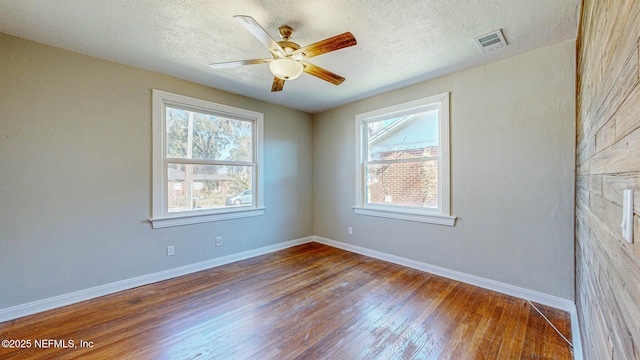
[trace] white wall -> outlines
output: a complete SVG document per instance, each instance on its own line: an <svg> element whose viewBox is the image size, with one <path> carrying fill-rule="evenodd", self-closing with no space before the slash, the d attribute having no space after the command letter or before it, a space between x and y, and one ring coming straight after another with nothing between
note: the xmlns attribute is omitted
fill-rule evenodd
<svg viewBox="0 0 640 360"><path fill-rule="evenodd" d="M173 78L89 57L0 34L0 199L0 309L199 262L243 251L312 235L313 214L312 115L220 91ZM264 161L266 214L261 217L152 230L147 220L151 215L151 92L154 88L265 113ZM175 257L166 257L166 245L175 245ZM214 247L214 236L223 236L223 247Z"/></svg>
<svg viewBox="0 0 640 360"><path fill-rule="evenodd" d="M570 41L356 102L316 115L314 121L315 235L419 261L567 299L574 300L574 255L573 238L575 103L575 43ZM459 217L455 227L451 227L355 215L352 209L355 197L355 119L356 114L444 92L451 92L451 164L452 214ZM347 235L347 226L353 226L353 235Z"/></svg>

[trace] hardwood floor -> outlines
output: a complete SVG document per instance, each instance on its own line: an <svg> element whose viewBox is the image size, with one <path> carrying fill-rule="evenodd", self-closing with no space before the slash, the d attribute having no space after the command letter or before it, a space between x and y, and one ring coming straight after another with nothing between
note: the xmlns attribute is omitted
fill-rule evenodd
<svg viewBox="0 0 640 360"><path fill-rule="evenodd" d="M0 348L0 359L338 359L572 359L571 348L526 301L316 243L311 243L189 275L129 290L0 324L0 339L23 340L22 346L29 340L30 348ZM538 306L563 334L570 340L570 318L566 312L542 306Z"/></svg>

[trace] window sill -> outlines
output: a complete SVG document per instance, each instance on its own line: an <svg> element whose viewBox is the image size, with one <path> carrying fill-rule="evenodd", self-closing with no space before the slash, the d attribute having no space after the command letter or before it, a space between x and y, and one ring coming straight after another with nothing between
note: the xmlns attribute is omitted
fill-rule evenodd
<svg viewBox="0 0 640 360"><path fill-rule="evenodd" d="M227 220L250 217L259 216L264 215L265 209L264 207L260 208L254 208L216 213L194 214L173 214L166 217L149 219L153 229L187 225L194 224Z"/></svg>
<svg viewBox="0 0 640 360"><path fill-rule="evenodd" d="M359 207L353 206L355 214L360 215L372 216L402 220L450 226L454 226L455 224L456 217L443 215L418 213L412 212L403 212Z"/></svg>

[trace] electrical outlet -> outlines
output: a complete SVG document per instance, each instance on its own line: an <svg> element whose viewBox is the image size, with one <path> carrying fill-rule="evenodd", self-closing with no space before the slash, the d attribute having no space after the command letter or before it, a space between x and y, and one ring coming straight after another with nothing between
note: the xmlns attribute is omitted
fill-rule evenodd
<svg viewBox="0 0 640 360"><path fill-rule="evenodd" d="M175 254L174 250L174 246L168 246L167 249L167 256L173 256Z"/></svg>
<svg viewBox="0 0 640 360"><path fill-rule="evenodd" d="M351 235L353 234L353 230L351 226L349 226L348 229L348 234Z"/></svg>
<svg viewBox="0 0 640 360"><path fill-rule="evenodd" d="M215 240L216 247L217 246L221 246L222 244L222 238L221 236L217 236Z"/></svg>

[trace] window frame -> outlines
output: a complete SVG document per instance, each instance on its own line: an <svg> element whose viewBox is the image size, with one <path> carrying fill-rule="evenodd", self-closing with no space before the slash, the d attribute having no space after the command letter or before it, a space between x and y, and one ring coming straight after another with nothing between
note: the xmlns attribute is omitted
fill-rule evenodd
<svg viewBox="0 0 640 360"><path fill-rule="evenodd" d="M455 225L456 217L450 215L450 137L449 92L427 97L359 114L355 116L356 138L356 162L355 205L353 209L355 214L451 226ZM371 204L367 203L367 197L366 167L368 161L367 136L366 127L368 123L427 110L433 108L438 109L438 135L439 141L438 178L438 209L422 208L398 205Z"/></svg>
<svg viewBox="0 0 640 360"><path fill-rule="evenodd" d="M149 220L153 229L233 219L265 215L263 191L263 131L264 115L261 113L159 90L152 89L152 216ZM252 122L252 137L253 147L252 152L253 180L252 189L254 196L252 205L174 212L168 212L168 174L167 167L171 159L166 157L166 107L175 107L185 110L223 116L229 118ZM195 159L194 163L200 161Z"/></svg>

